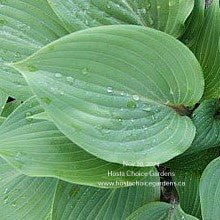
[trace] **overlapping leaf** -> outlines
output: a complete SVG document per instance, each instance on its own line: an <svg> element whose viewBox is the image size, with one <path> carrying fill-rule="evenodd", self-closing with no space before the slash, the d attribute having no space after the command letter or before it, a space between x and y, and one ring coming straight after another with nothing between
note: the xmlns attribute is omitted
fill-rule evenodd
<svg viewBox="0 0 220 220"><path fill-rule="evenodd" d="M218 157L220 151L218 147L216 148L215 148L204 150L195 153L184 155L186 154L181 154L180 156L176 157L169 161L164 164L163 165L175 170L187 171L191 170L192 171L196 171L198 170L203 171L210 162L214 159Z"/></svg>
<svg viewBox="0 0 220 220"><path fill-rule="evenodd" d="M23 173L32 176L44 176L57 177L70 182L81 184L97 186L105 188L121 187L117 185L105 185L105 182L112 181L122 182L122 186L126 186L127 181L134 181L142 178L142 176L135 176L135 172L138 175L144 173L150 175L149 172L154 171L154 168L142 168L123 166L106 162L95 157L89 154L74 144L69 140L56 128L54 124L48 121L40 120L35 120L30 117L33 115L43 111L38 102L34 98L27 101L15 110L0 127L0 155L7 160L11 164ZM99 182L103 182L103 185L99 185ZM108 174L112 172L117 174Z"/></svg>
<svg viewBox="0 0 220 220"><path fill-rule="evenodd" d="M185 32L181 38L182 41L189 47L191 47L196 44L196 39L197 41L198 34L203 25L205 14L205 1L203 0L195 0L194 3L194 8L192 12L188 18L186 22L186 28Z"/></svg>
<svg viewBox="0 0 220 220"><path fill-rule="evenodd" d="M4 0L0 2L0 38L1 42L0 47L0 90L5 92L9 95L17 98L21 100L31 96L31 93L25 81L20 73L9 67L5 66L5 63L20 60L30 55L43 46L66 34L67 32L62 26L58 18L48 4L46 0Z"/></svg>
<svg viewBox="0 0 220 220"><path fill-rule="evenodd" d="M51 212L53 195L54 195L57 180L50 178L31 178L23 175L19 173L8 165L5 161L0 158L0 215L2 220L9 220L20 219L24 220L37 219L46 219Z"/></svg>
<svg viewBox="0 0 220 220"><path fill-rule="evenodd" d="M157 219L164 220L198 220L197 218L187 214L183 212L183 211L179 205L172 205L167 203L159 202L154 202L145 205L130 215L127 219L128 220L159 220Z"/></svg>
<svg viewBox="0 0 220 220"><path fill-rule="evenodd" d="M64 182L60 182L57 188L54 201L52 219L57 220L75 219L80 220L91 220L95 219L99 220L105 219L105 220L109 219L122 220L126 219L131 213L140 207L150 202L157 201L159 200L160 188L158 182L160 178L154 176L143 179L139 184L144 184L120 189L112 190L107 190L90 187L75 185L68 184ZM143 185L147 183L153 184L151 185L153 186Z"/></svg>
<svg viewBox="0 0 220 220"><path fill-rule="evenodd" d="M193 216L195 216L201 219L201 208L199 194L199 184L201 176L201 171L197 171L195 170L191 171L189 168L188 171L184 171L178 170L175 172L175 176L173 178L176 183L178 183L182 182L184 185L177 184L176 186L177 192L178 190L180 204L182 209L187 213Z"/></svg>
<svg viewBox="0 0 220 220"><path fill-rule="evenodd" d="M211 149L205 150L191 154L187 155L181 155L173 159L165 164L165 166L168 166L174 174L172 177L173 181L176 183L175 186L178 192L179 196L179 201L182 208L185 212L201 219L201 208L199 194L199 185L201 176L203 171L206 167L211 161L219 156L219 148L213 148Z"/></svg>
<svg viewBox="0 0 220 220"><path fill-rule="evenodd" d="M220 201L220 158L217 158L209 164L203 173L201 178L200 187L200 196L202 211L202 216L204 220L214 219L218 219L220 215L220 211L219 207Z"/></svg>
<svg viewBox="0 0 220 220"><path fill-rule="evenodd" d="M1 204L0 208L1 220L7 220L22 219L26 220L33 219L83 219L100 219L104 216L109 219L113 216L117 219L125 219L131 212L145 204L151 202L156 201L160 198L159 177L155 176L142 180L142 183L153 183L157 185L133 186L127 188L112 190L106 190L97 188L74 185L51 178L38 178L30 177L20 174L8 165L4 160L0 159L0 200Z"/></svg>
<svg viewBox="0 0 220 220"><path fill-rule="evenodd" d="M203 101L200 105L194 112L192 118L193 122L196 127L196 135L194 140L190 148L185 152L183 156L192 153L211 148L220 146L220 122L219 118L220 102L219 100L209 100L207 101Z"/></svg>
<svg viewBox="0 0 220 220"><path fill-rule="evenodd" d="M48 114L63 133L82 148L99 157L108 161L120 163L130 161L139 166L148 166L166 161L183 152L190 146L195 134L194 126L188 117L179 115L176 111L181 111L183 105L190 106L198 102L203 92L203 79L200 66L192 53L186 47L170 36L155 30L138 26L116 25L89 29L72 34L53 43L44 48L26 60L13 65L22 72L32 89L39 99Z"/></svg>
<svg viewBox="0 0 220 220"><path fill-rule="evenodd" d="M191 48L194 53L201 64L203 68L206 85L204 96L204 99L219 98L220 96L220 65L219 67L220 59L219 41L220 35L220 15L219 0L213 0L211 5L205 10L205 16L203 25L199 32L198 32L195 44Z"/></svg>
<svg viewBox="0 0 220 220"><path fill-rule="evenodd" d="M63 22L67 29L72 32L92 27L104 25L123 24L127 24L140 25L157 29L163 31L176 37L180 36L184 30L184 23L193 8L194 2L191 0L174 0L170 1L158 0L156 1L148 0L83 0L85 1L78 0L48 0L51 6Z"/></svg>

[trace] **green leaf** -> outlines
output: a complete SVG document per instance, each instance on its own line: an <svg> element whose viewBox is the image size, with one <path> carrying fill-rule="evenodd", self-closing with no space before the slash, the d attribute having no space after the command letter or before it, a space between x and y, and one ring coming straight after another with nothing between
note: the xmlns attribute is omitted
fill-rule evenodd
<svg viewBox="0 0 220 220"><path fill-rule="evenodd" d="M30 97L32 94L20 73L11 68L6 66L5 63L17 61L25 58L43 46L55 40L60 37L65 35L68 32L62 27L58 18L52 10L46 0L5 0L0 2L0 38L1 42L0 49L0 90L5 92L11 96L21 100Z"/></svg>
<svg viewBox="0 0 220 220"><path fill-rule="evenodd" d="M160 196L159 177L153 176L142 179L142 183L152 183L156 184L155 186L143 185L132 186L121 189L109 190L83 186L75 185L49 178L37 178L25 176L17 172L8 165L4 160L0 159L0 203L1 201L0 211L2 220L27 219L51 219L55 220L70 219L104 219L101 217L106 216L106 219L112 219L111 216L122 220L126 218L131 212L145 204L150 202L159 200Z"/></svg>
<svg viewBox="0 0 220 220"><path fill-rule="evenodd" d="M182 208L185 212L201 219L201 208L199 196L199 184L201 176L203 171L206 167L211 161L219 156L219 149L214 148L214 149L205 150L191 154L187 155L182 154L163 165L169 167L174 174L172 177L179 195L179 201Z"/></svg>
<svg viewBox="0 0 220 220"><path fill-rule="evenodd" d="M218 219L220 215L220 211L219 207L220 201L220 158L217 158L210 163L205 170L202 175L200 185L200 197L202 210L202 214L203 220L216 219Z"/></svg>
<svg viewBox="0 0 220 220"><path fill-rule="evenodd" d="M184 153L163 164L164 165L176 170L182 170L186 171L193 170L199 170L203 171L208 164L219 155L220 149L219 151L219 147L218 147L216 148L215 148L204 150L190 154L186 154Z"/></svg>
<svg viewBox="0 0 220 220"><path fill-rule="evenodd" d="M202 27L198 33L196 42L191 48L194 53L201 64L204 72L205 81L206 83L204 95L204 99L219 98L220 96L220 65L219 67L220 59L219 41L220 31L220 15L219 0L213 0L212 4L205 11L205 17L204 22Z"/></svg>
<svg viewBox="0 0 220 220"><path fill-rule="evenodd" d="M219 100L206 100L208 101L203 101L200 105L194 112L192 118L193 122L196 127L196 135L194 140L191 146L184 154L185 155L192 153L195 153L199 151L216 147L220 146L220 122L219 118L220 102Z"/></svg>
<svg viewBox="0 0 220 220"><path fill-rule="evenodd" d="M0 92L0 117L1 115L3 110L8 98L8 95L5 93L1 91Z"/></svg>
<svg viewBox="0 0 220 220"><path fill-rule="evenodd" d="M194 7L192 12L188 18L186 22L186 28L185 32L181 38L182 41L189 47L191 47L196 44L198 34L203 25L205 14L205 1L203 0L194 0Z"/></svg>
<svg viewBox="0 0 220 220"><path fill-rule="evenodd" d="M83 0L85 1L78 0L48 0L48 1L53 9L63 22L67 29L71 32L97 26L119 24L127 24L140 25L157 29L165 32L176 37L180 36L184 30L184 23L193 8L194 2L191 0L174 0L170 1L158 0L156 1L146 0Z"/></svg>
<svg viewBox="0 0 220 220"><path fill-rule="evenodd" d="M51 212L53 195L54 195L57 180L50 178L31 178L23 175L19 173L8 165L5 161L0 158L0 204L1 204L0 208L1 220L11 220L20 219L24 220L37 219L46 219Z"/></svg>
<svg viewBox="0 0 220 220"><path fill-rule="evenodd" d="M180 183L180 182L184 183L184 186L177 184L175 186L178 192L179 196L179 200L181 207L184 211L185 212L189 214L197 217L201 220L201 208L199 194L199 184L201 176L201 171L197 170L198 171L195 170L191 171L189 167L188 171L175 170L175 175L173 179L176 183Z"/></svg>
<svg viewBox="0 0 220 220"><path fill-rule="evenodd" d="M107 220L108 219L123 220L127 217L135 210L147 203L159 200L160 189L159 184L155 187L144 186L133 186L126 188L112 190L108 190L90 187L68 184L64 182L60 181L58 186L56 192L54 200L53 209L52 220L58 220L75 219L80 220L91 219L91 220L95 219L99 220L103 219ZM149 177L144 179L143 179L142 183L145 183L145 181L153 183L159 183L159 178L155 177Z"/></svg>
<svg viewBox="0 0 220 220"><path fill-rule="evenodd" d="M106 188L119 187L118 185L105 185L105 182L110 181L126 183L120 187L125 186L126 186L127 182L138 180L143 178L139 175L143 173L148 175L156 169L152 168L143 168L124 166L107 162L97 158L83 150L66 138L56 127L53 123L43 120L36 120L30 117L44 111L34 97L19 106L7 119L0 127L0 155L16 168L23 173L30 176L39 176L44 177L46 176L55 177L74 183L96 186ZM102 186L99 182L103 182Z"/></svg>
<svg viewBox="0 0 220 220"><path fill-rule="evenodd" d="M197 220L197 218L189 215L183 212L183 211L179 205L172 205L167 203L161 202L154 202L147 204L140 208L129 216L127 219L128 220L172 220Z"/></svg>
<svg viewBox="0 0 220 220"><path fill-rule="evenodd" d="M115 25L93 28L71 34L47 46L22 62L14 64L14 67L19 69L38 98L49 116L63 133L75 143L92 154L108 161L120 163L127 161L133 162L137 166L149 166L164 162L184 152L191 144L195 134L195 127L188 117L179 115L176 111L181 111L182 105L191 106L198 102L202 95L204 84L200 65L188 48L171 36L153 29L128 25Z"/></svg>

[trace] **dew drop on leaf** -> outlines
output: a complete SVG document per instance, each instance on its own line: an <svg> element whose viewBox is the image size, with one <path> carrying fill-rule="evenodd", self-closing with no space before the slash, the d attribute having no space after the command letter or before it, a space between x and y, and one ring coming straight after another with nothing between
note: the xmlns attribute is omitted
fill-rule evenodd
<svg viewBox="0 0 220 220"><path fill-rule="evenodd" d="M151 3L149 2L145 4L147 5L145 6L146 10L149 10L151 7Z"/></svg>
<svg viewBox="0 0 220 220"><path fill-rule="evenodd" d="M10 190L6 187L5 186L4 193L5 194L7 194L9 191Z"/></svg>
<svg viewBox="0 0 220 220"><path fill-rule="evenodd" d="M2 19L0 19L0 26L3 26L7 24L8 22L6 20Z"/></svg>
<svg viewBox="0 0 220 220"><path fill-rule="evenodd" d="M53 101L47 97L43 97L45 98L41 98L42 102L43 102L48 105Z"/></svg>
<svg viewBox="0 0 220 220"><path fill-rule="evenodd" d="M84 68L83 70L82 68L82 73L83 75L87 75L88 73L88 68Z"/></svg>
<svg viewBox="0 0 220 220"><path fill-rule="evenodd" d="M4 203L7 204L8 202L9 195L8 195L4 197Z"/></svg>
<svg viewBox="0 0 220 220"><path fill-rule="evenodd" d="M136 101L138 101L140 99L138 95L133 95L133 99Z"/></svg>
<svg viewBox="0 0 220 220"><path fill-rule="evenodd" d="M66 77L67 82L71 83L75 82L74 81L73 77Z"/></svg>
<svg viewBox="0 0 220 220"><path fill-rule="evenodd" d="M32 116L31 112L27 112L25 115L26 119L28 122L32 122L33 120L34 119L30 117Z"/></svg>
<svg viewBox="0 0 220 220"><path fill-rule="evenodd" d="M149 24L152 26L154 24L154 20L150 17L149 18Z"/></svg>
<svg viewBox="0 0 220 220"><path fill-rule="evenodd" d="M151 107L147 107L142 110L146 112L151 112L152 111Z"/></svg>
<svg viewBox="0 0 220 220"><path fill-rule="evenodd" d="M57 78L61 78L62 76L62 74L58 73L56 73L55 76Z"/></svg>
<svg viewBox="0 0 220 220"><path fill-rule="evenodd" d="M11 206L12 204L12 207L16 207L16 202L12 202Z"/></svg>
<svg viewBox="0 0 220 220"><path fill-rule="evenodd" d="M135 102L131 100L132 101L128 101L127 103L127 107L130 109L135 109L137 106Z"/></svg>
<svg viewBox="0 0 220 220"><path fill-rule="evenodd" d="M27 67L29 72L36 72L38 70L35 66L31 65L30 65L28 66Z"/></svg>
<svg viewBox="0 0 220 220"><path fill-rule="evenodd" d="M108 87L107 90L108 93L112 93L113 92L113 88L112 87Z"/></svg>

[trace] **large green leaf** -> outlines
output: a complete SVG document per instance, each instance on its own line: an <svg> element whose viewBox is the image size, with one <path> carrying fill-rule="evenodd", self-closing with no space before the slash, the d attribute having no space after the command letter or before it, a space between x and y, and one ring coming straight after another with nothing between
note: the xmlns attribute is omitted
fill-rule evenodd
<svg viewBox="0 0 220 220"><path fill-rule="evenodd" d="M172 205L167 203L159 202L154 202L147 204L137 210L128 217L127 220L198 220L197 218L189 215L183 212L183 211L179 205Z"/></svg>
<svg viewBox="0 0 220 220"><path fill-rule="evenodd" d="M172 169L184 171L189 171L189 170L193 171L197 171L198 170L203 171L210 162L214 159L218 157L220 150L218 146L217 148L215 148L204 150L190 154L187 155L183 154L179 155L181 156L176 157L169 161L164 164L163 165L168 167Z"/></svg>
<svg viewBox="0 0 220 220"><path fill-rule="evenodd" d="M62 132L74 142L89 152L108 161L122 163L129 161L138 166L151 166L155 164L164 162L184 152L191 144L195 134L195 127L189 118L181 115L184 109L183 105L190 106L198 102L202 95L204 84L200 65L188 48L171 36L156 30L137 26L123 25L108 26L88 29L74 33L47 46L29 58L20 63L14 64L23 74L33 91L37 96L45 110Z"/></svg>
<svg viewBox="0 0 220 220"><path fill-rule="evenodd" d="M219 0L213 0L212 4L205 10L205 16L203 25L197 35L197 39L191 48L194 53L201 64L203 68L206 85L205 88L204 99L216 98L220 98L220 64L219 66L220 60L219 40L220 34L220 15Z"/></svg>
<svg viewBox="0 0 220 220"><path fill-rule="evenodd" d="M31 178L18 173L18 172L9 166L5 161L0 158L0 212L1 220L13 220L17 219L19 220L42 219L46 219L51 212L53 195L54 195L57 180L50 178Z"/></svg>
<svg viewBox="0 0 220 220"><path fill-rule="evenodd" d="M87 220L94 220L92 219L101 220L112 220L110 219L119 220L123 220L127 217L134 211L143 205L151 202L159 200L160 188L159 183L158 185L159 178L155 177L151 177L144 180L142 182L144 185L145 181L157 184L156 188L152 186L151 187L142 185L119 189L113 190L107 190L90 187L68 184L64 182L60 182L57 188L54 201L52 219L55 220L64 220L68 219Z"/></svg>
<svg viewBox="0 0 220 220"><path fill-rule="evenodd" d="M220 158L217 158L210 163L205 170L202 175L200 185L200 197L202 210L202 214L203 220L218 219L219 219L220 213L219 205L220 203Z"/></svg>
<svg viewBox="0 0 220 220"><path fill-rule="evenodd" d="M83 219L81 220L90 219L108 219L123 220L134 210L149 202L158 201L160 197L159 177L153 176L143 179L141 183L148 183L157 184L151 186L147 185L143 186L133 186L121 189L111 190L107 190L91 187L75 185L49 178L38 178L30 177L20 174L8 165L4 160L0 159L0 210L1 220L10 220L19 219L17 220L44 219L58 220L65 219Z"/></svg>
<svg viewBox="0 0 220 220"><path fill-rule="evenodd" d="M185 212L201 219L201 208L199 196L199 184L201 176L203 171L206 167L211 161L219 156L219 149L215 148L211 149L205 150L188 155L181 155L178 157L173 159L165 164L165 166L168 166L174 174L172 177L179 195L179 201L182 208Z"/></svg>
<svg viewBox="0 0 220 220"><path fill-rule="evenodd" d="M20 60L30 55L43 46L66 34L67 32L62 26L58 18L51 9L46 0L4 0L0 2L0 38L1 42L0 47L0 90L4 91L11 96L21 99L25 99L31 96L31 93L25 81L20 73L4 65L6 63Z"/></svg>
<svg viewBox="0 0 220 220"><path fill-rule="evenodd" d="M71 32L96 26L118 24L127 24L140 25L154 28L163 31L176 37L180 36L184 30L184 23L193 8L194 2L193 0L175 0L169 1L159 0L155 1L147 0L88 0L80 1L82 0L48 0L51 6L63 22L67 29Z"/></svg>
<svg viewBox="0 0 220 220"><path fill-rule="evenodd" d="M191 171L190 169L187 171L175 170L175 175L173 179L177 184L176 183L176 188L178 192L179 196L179 200L181 207L185 212L189 214L197 217L201 220L201 208L199 194L199 184L201 176L201 171L197 170L198 171L195 170ZM180 184L179 184L181 181L184 186Z"/></svg>
<svg viewBox="0 0 220 220"><path fill-rule="evenodd" d="M120 187L119 185L105 185L105 182L111 181L116 182L122 182L122 186L126 186L127 182L138 180L142 178L141 174L145 174L150 175L151 172L155 172L155 168L141 168L125 166L106 162L91 155L74 144L61 133L58 130L54 124L48 121L40 120L35 120L29 117L43 111L41 107L34 97L24 103L14 111L0 127L0 155L16 168L26 175L33 176L46 176L55 177L75 183L89 185L97 186L105 188ZM101 186L99 182L104 182Z"/></svg>
<svg viewBox="0 0 220 220"><path fill-rule="evenodd" d="M211 148L220 146L220 122L219 118L220 102L219 100L206 100L208 101L203 101L200 105L194 112L192 118L193 122L196 127L196 135L194 140L190 148L185 152L183 156L191 153L195 153L199 151Z"/></svg>
<svg viewBox="0 0 220 220"><path fill-rule="evenodd" d="M196 0L194 1L195 3L194 8L192 12L188 18L186 22L186 28L185 32L181 38L181 39L188 47L192 47L196 43L198 35L199 32L203 25L205 13L205 1L203 0Z"/></svg>

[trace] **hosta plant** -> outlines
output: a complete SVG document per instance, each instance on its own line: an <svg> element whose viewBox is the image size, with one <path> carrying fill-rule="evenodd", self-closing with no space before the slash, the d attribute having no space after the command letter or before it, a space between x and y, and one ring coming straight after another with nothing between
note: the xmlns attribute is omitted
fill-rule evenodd
<svg viewBox="0 0 220 220"><path fill-rule="evenodd" d="M220 17L219 0L208 1L202 0L18 0L0 0L0 215L2 220L45 220L75 220L100 219L129 220L190 219L217 220L220 215L220 161L219 153L220 139Z"/></svg>

